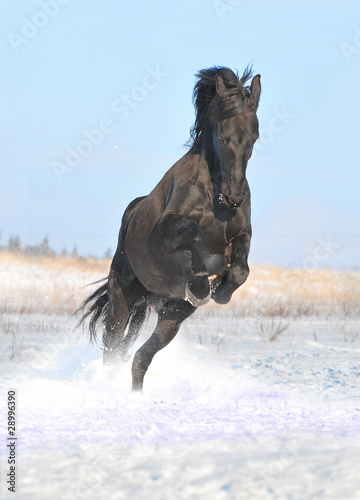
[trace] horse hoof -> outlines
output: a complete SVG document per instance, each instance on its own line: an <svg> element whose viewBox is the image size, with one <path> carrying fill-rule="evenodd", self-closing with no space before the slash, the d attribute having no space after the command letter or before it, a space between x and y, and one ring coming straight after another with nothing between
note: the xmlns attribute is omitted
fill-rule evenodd
<svg viewBox="0 0 360 500"><path fill-rule="evenodd" d="M185 290L185 300L189 302L192 306L197 307L207 304L211 299L211 289L208 295L204 298L203 299L199 299L191 292L189 284L190 283L186 283Z"/></svg>

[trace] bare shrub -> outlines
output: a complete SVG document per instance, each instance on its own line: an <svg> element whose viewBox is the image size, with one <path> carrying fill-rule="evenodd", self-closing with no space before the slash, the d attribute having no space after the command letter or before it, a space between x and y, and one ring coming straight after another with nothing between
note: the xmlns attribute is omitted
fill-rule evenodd
<svg viewBox="0 0 360 500"><path fill-rule="evenodd" d="M271 321L259 321L259 334L262 340L273 342L282 334L288 329L290 323L285 323L274 318L272 318Z"/></svg>
<svg viewBox="0 0 360 500"><path fill-rule="evenodd" d="M355 324L347 319L341 325L339 329L339 333L343 336L345 342L354 342L358 340L360 335L360 331L359 324Z"/></svg>

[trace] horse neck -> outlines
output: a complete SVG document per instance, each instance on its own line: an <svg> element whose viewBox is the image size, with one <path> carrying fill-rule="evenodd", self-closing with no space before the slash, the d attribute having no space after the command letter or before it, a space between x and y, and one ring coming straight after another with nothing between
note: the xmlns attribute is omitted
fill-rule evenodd
<svg viewBox="0 0 360 500"><path fill-rule="evenodd" d="M214 192L219 192L221 184L221 173L219 161L214 148L212 138L210 135L205 133L203 138L200 151L200 155L201 161L203 168L207 169L210 175L212 185L213 185Z"/></svg>

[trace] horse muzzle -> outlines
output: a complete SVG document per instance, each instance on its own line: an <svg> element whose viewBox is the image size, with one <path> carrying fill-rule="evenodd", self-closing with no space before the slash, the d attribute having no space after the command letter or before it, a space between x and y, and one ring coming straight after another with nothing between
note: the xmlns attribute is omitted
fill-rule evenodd
<svg viewBox="0 0 360 500"><path fill-rule="evenodd" d="M223 193L219 192L219 199L220 203L231 209L235 209L239 208L244 204L246 199L246 195L242 195L237 197L233 199L229 197Z"/></svg>

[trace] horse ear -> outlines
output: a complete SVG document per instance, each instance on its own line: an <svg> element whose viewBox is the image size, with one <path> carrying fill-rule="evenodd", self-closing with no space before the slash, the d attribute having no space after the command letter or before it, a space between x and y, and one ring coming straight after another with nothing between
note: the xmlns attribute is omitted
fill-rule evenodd
<svg viewBox="0 0 360 500"><path fill-rule="evenodd" d="M218 73L215 77L216 91L219 96L222 96L224 93L226 89L224 82L222 78Z"/></svg>
<svg viewBox="0 0 360 500"><path fill-rule="evenodd" d="M253 111L256 111L258 107L260 96L261 90L260 75L258 74L252 79L251 86L250 90L251 94L249 98L248 105Z"/></svg>

